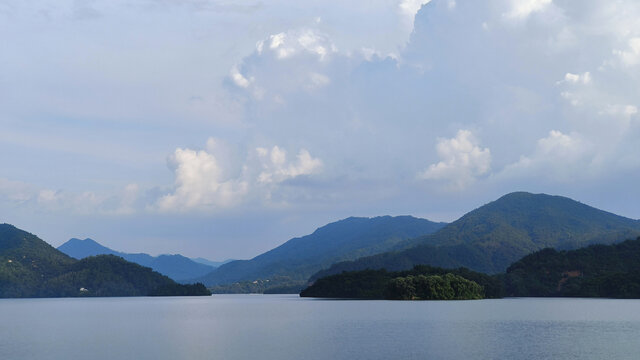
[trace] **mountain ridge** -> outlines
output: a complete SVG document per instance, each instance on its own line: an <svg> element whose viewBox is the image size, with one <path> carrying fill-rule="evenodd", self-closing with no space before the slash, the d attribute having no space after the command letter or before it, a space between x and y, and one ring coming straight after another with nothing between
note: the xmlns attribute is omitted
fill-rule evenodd
<svg viewBox="0 0 640 360"><path fill-rule="evenodd" d="M76 259L83 259L90 256L103 255L112 255L121 257L128 261L136 263L143 266L149 267L158 272L171 278L176 281L182 282L207 274L216 268L212 266L200 263L179 254L163 254L155 257L145 253L128 253L120 252L104 246L91 238L82 239L72 238L58 247L58 250Z"/></svg>
<svg viewBox="0 0 640 360"><path fill-rule="evenodd" d="M270 286L289 286L296 284L302 287L310 275L336 261L358 257L391 249L408 239L435 231L443 227L446 223L438 223L409 216L381 216L372 218L352 217L333 222L318 228L311 234L290 239L281 245L249 260L238 260L223 265L204 277L193 279L210 286L246 281L267 280L278 278L279 283ZM291 283L285 283L288 278Z"/></svg>
<svg viewBox="0 0 640 360"><path fill-rule="evenodd" d="M496 273L504 271L510 263L530 253L546 247L552 247L560 249L573 249L595 243L607 244L635 237L640 235L640 221L628 218L595 208L563 196L515 192L508 194L469 212L435 233L410 240L415 245L403 250L378 254L351 261L337 263L313 275L310 281L326 276L346 271L384 268L391 271L405 270L420 264L450 268L467 267L473 270L488 273Z"/></svg>
<svg viewBox="0 0 640 360"><path fill-rule="evenodd" d="M210 294L202 284L181 285L149 268L130 262L113 255L99 255L77 260L56 249L34 235L9 224L0 224L0 297L6 298L37 297L133 296L168 295L205 295Z"/></svg>

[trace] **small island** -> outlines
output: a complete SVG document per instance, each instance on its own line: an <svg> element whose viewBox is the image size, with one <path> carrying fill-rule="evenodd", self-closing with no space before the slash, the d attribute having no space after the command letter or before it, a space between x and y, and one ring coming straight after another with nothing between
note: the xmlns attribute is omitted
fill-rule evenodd
<svg viewBox="0 0 640 360"><path fill-rule="evenodd" d="M301 292L300 297L344 298L363 299L412 300L468 300L500 297L502 288L499 280L494 277L463 268L453 269L445 269L423 265L419 265L408 271L390 272L383 270L370 270L347 272L319 279L310 286Z"/></svg>

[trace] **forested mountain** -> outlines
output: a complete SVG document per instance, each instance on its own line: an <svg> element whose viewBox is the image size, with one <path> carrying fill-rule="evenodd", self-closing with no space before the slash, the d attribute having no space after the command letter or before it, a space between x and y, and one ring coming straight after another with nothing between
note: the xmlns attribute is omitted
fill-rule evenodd
<svg viewBox="0 0 640 360"><path fill-rule="evenodd" d="M345 271L372 269L403 270L419 264L425 264L448 268L467 267L473 270L489 273L503 272L511 263L530 253L548 247L560 249L573 249L595 243L608 244L640 235L640 222L591 207L565 197L516 192L504 196L497 200L472 211L433 234L417 238L410 241L414 246L404 250L384 253L355 260L335 264L330 268L313 275L311 280Z"/></svg>
<svg viewBox="0 0 640 360"><path fill-rule="evenodd" d="M173 280L182 282L202 276L209 273L215 269L215 267L197 262L181 255L161 255L156 257L143 253L125 253L116 251L104 246L89 238L82 240L76 238L72 238L57 248L68 255L77 259L82 259L90 256L101 255L114 255L119 256L128 261L136 263L143 266L149 267L156 271L173 279Z"/></svg>
<svg viewBox="0 0 640 360"><path fill-rule="evenodd" d="M506 296L568 296L593 297L640 298L640 238L612 245L592 245L588 247L569 251L558 251L554 249L545 249L526 256L509 267L505 276Z"/></svg>
<svg viewBox="0 0 640 360"><path fill-rule="evenodd" d="M169 278L140 265L128 262L121 258L110 255L93 256L80 260L76 260L57 250L34 235L7 224L0 224L0 297L56 297L79 296L131 296L154 295L159 291L164 295L178 294L185 295L208 294L203 285L189 286L179 285Z"/></svg>
<svg viewBox="0 0 640 360"><path fill-rule="evenodd" d="M409 216L384 216L372 218L359 218L353 217L338 221L319 228L310 235L292 239L280 246L250 260L237 260L221 266L206 276L196 280L211 286L244 282L243 286L226 287L224 291L233 292L239 291L262 292L270 288L286 286L291 291L300 290L310 275L338 261L353 259L390 250L403 245L407 240L418 236L435 232L445 225ZM253 287L252 284L267 284L260 287Z"/></svg>
<svg viewBox="0 0 640 360"><path fill-rule="evenodd" d="M366 270L345 272L321 278L300 293L302 297L397 299L431 299L493 297L509 296L528 297L583 297L640 298L640 238L609 245L597 244L574 250L559 250L548 248L529 254L511 265L504 274L488 275L471 271L463 268L453 269L442 269L421 265L404 272L388 272L384 270ZM473 283L478 284L483 292L478 292Z"/></svg>

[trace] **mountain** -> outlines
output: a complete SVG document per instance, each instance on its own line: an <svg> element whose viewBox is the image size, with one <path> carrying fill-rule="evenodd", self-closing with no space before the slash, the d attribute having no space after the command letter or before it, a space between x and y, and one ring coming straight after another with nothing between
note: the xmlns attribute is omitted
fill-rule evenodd
<svg viewBox="0 0 640 360"><path fill-rule="evenodd" d="M338 221L319 228L310 235L291 239L278 247L249 260L236 260L221 266L209 274L196 280L210 286L245 282L244 291L265 291L273 287L285 287L291 291L300 290L310 275L338 261L353 259L390 250L402 245L407 240L418 236L435 232L445 225L409 216L383 216L372 218L359 218L353 217ZM250 284L269 283L268 286L254 289Z"/></svg>
<svg viewBox="0 0 640 360"><path fill-rule="evenodd" d="M177 284L169 278L140 265L128 262L121 258L111 255L90 256L82 260L76 260L57 250L34 235L7 224L0 224L0 297L57 297L80 296L141 296L161 294L166 295L178 294L185 295L208 293L202 285L185 286Z"/></svg>
<svg viewBox="0 0 640 360"><path fill-rule="evenodd" d="M472 211L433 234L416 238L406 243L414 245L403 250L384 253L355 260L334 264L331 268L318 272L311 277L311 281L322 277L347 271L370 269L405 270L419 264L424 264L448 268L467 267L473 270L488 273L502 272L513 262L530 253L548 247L560 249L572 249L596 243L612 243L640 235L640 222L597 209L565 197L516 192L504 196L492 202Z"/></svg>
<svg viewBox="0 0 640 360"><path fill-rule="evenodd" d="M234 261L236 260L234 259L229 259L222 261L213 261L200 257L196 257L198 258L189 258L195 262L206 265L216 268L229 262Z"/></svg>
<svg viewBox="0 0 640 360"><path fill-rule="evenodd" d="M89 238L83 240L75 238L72 238L56 249L76 259L82 259L86 257L100 255L108 255L108 254L120 256L120 253L104 246Z"/></svg>
<svg viewBox="0 0 640 360"><path fill-rule="evenodd" d="M631 298L640 298L640 238L611 245L592 245L588 247L569 251L559 251L548 248L529 255L511 265L508 269L504 278L506 292L507 296L540 296L545 297L552 296Z"/></svg>
<svg viewBox="0 0 640 360"><path fill-rule="evenodd" d="M161 255L156 257L143 253L138 253L132 254L119 252L104 246L89 238L82 240L73 238L58 247L58 249L68 255L77 259L82 259L90 256L101 255L113 255L121 257L128 261L136 263L143 266L149 267L158 272L180 282L199 277L211 272L215 267L197 262L181 255Z"/></svg>

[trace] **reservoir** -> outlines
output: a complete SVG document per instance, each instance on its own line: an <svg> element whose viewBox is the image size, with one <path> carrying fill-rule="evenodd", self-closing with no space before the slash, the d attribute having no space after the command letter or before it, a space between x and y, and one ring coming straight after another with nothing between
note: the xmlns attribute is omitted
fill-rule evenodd
<svg viewBox="0 0 640 360"><path fill-rule="evenodd" d="M470 359L637 359L640 354L640 300L516 298L468 301L395 301L327 300L300 298L296 295L215 295L210 297L17 299L0 299L0 359L64 359L68 360L101 359L173 360L180 359Z"/></svg>

